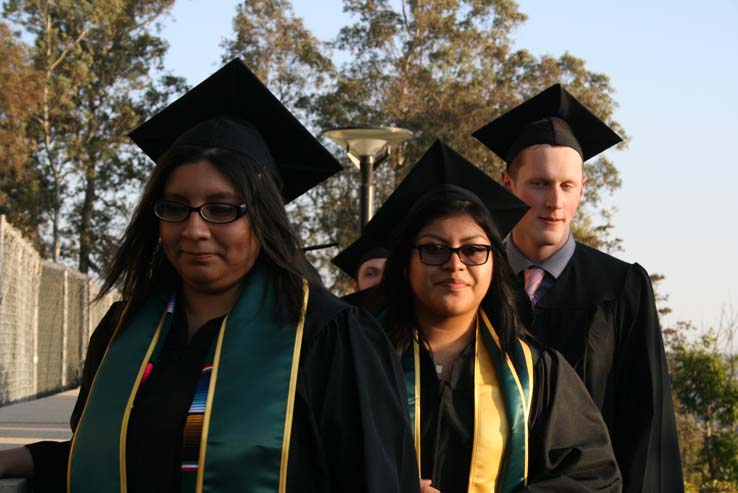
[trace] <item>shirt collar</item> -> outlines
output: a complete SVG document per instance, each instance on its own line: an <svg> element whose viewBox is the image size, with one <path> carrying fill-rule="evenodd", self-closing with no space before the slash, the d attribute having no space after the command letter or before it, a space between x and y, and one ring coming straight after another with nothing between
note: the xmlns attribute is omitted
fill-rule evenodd
<svg viewBox="0 0 738 493"><path fill-rule="evenodd" d="M515 246L510 234L505 242L505 245L508 261L516 276L523 270L532 266L537 266L542 268L555 278L559 277L573 255L576 245L573 236L570 232L566 243L550 257L541 262L536 264L531 261Z"/></svg>

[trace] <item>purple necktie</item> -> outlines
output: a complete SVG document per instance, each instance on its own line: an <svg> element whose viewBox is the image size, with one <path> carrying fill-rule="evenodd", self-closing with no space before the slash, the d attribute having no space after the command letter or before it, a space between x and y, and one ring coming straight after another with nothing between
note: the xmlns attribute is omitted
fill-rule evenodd
<svg viewBox="0 0 738 493"><path fill-rule="evenodd" d="M536 266L532 266L524 270L524 278L525 290L531 301L532 306L535 306L539 300L536 293L545 275L545 271L541 268Z"/></svg>

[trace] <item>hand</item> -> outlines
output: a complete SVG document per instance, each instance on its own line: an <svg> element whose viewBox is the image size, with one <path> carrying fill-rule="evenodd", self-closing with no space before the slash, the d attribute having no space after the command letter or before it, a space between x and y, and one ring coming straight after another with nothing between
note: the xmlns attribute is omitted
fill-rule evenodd
<svg viewBox="0 0 738 493"><path fill-rule="evenodd" d="M0 451L0 477L19 478L29 478L33 476L34 466L32 457L29 450L25 447L19 447Z"/></svg>
<svg viewBox="0 0 738 493"><path fill-rule="evenodd" d="M440 490L436 489L431 486L431 482L433 482L429 479L420 479L420 493L441 493Z"/></svg>

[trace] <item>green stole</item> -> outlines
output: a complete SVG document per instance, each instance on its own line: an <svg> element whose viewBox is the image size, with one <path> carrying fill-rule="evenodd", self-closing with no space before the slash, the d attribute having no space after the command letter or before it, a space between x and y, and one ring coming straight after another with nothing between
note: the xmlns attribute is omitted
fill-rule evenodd
<svg viewBox="0 0 738 493"><path fill-rule="evenodd" d="M531 351L525 342L518 340L510 354L502 353L499 339L486 314L480 309L477 317L474 361L475 371L474 436L468 489L469 493L486 493L511 491L520 486L527 484L528 466L528 425L533 385L533 368ZM413 427L419 471L421 468L421 454L420 439L421 427L420 404L421 400L419 343L416 339L403 355L402 361L408 398L410 417Z"/></svg>
<svg viewBox="0 0 738 493"><path fill-rule="evenodd" d="M217 339L204 419L196 487L196 492L246 491L262 493L286 490L287 465L301 343L309 290L305 281L302 311L298 325L280 325L277 321L278 308L275 293L265 287L265 270L257 264L245 278L239 299L223 322ZM156 345L167 317L167 297L161 294L152 297L126 321L125 330L117 328L95 377L81 418L73 438L68 465L67 492L126 492L126 438L130 412L146 366Z"/></svg>

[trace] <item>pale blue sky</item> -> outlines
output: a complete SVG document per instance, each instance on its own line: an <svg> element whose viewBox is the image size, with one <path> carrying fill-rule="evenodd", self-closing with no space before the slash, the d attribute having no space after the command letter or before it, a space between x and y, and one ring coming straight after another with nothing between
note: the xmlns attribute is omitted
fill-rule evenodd
<svg viewBox="0 0 738 493"><path fill-rule="evenodd" d="M738 311L738 220L738 161L734 143L738 138L738 0L708 0L698 3L679 0L599 2L584 0L533 1L519 1L521 11L528 15L528 20L515 34L516 46L538 54L561 55L565 50L587 61L588 69L609 74L619 106L615 116L631 137L629 148L609 154L621 172L624 186L606 200L620 210L615 217L616 235L624 240L625 250L616 256L628 261L637 261L649 271L667 275L662 290L669 295L673 313L666 321L691 320L701 327L718 324L721 307L731 305ZM178 0L163 33L171 44L166 66L176 74L185 76L191 84L197 83L220 66L221 40L231 35L231 22L238 0ZM330 40L349 19L341 10L341 0L293 0L295 12L320 39Z"/></svg>

